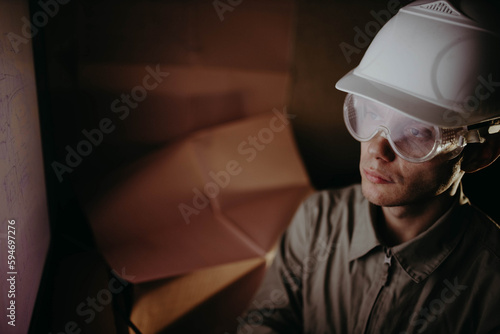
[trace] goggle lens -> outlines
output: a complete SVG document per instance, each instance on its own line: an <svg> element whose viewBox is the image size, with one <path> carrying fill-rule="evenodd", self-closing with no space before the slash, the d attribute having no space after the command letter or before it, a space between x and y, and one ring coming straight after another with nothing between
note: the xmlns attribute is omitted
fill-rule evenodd
<svg viewBox="0 0 500 334"><path fill-rule="evenodd" d="M362 141L368 141L380 132L387 138L391 146L396 153L403 158L409 161L416 162L420 162L429 160L437 154L445 150L455 150L458 146L457 134L460 129L444 129L418 121L383 105L359 96L349 94L346 98L344 106L344 118L348 129L355 139ZM445 132L447 139L446 143L442 141L442 136Z"/></svg>

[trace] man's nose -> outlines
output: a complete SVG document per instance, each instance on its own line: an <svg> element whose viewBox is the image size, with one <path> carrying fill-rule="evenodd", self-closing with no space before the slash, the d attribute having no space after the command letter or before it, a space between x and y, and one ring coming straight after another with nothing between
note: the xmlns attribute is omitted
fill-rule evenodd
<svg viewBox="0 0 500 334"><path fill-rule="evenodd" d="M393 161L397 157L389 142L385 137L386 133L379 131L372 139L368 141L368 153L377 159L383 160L387 162Z"/></svg>

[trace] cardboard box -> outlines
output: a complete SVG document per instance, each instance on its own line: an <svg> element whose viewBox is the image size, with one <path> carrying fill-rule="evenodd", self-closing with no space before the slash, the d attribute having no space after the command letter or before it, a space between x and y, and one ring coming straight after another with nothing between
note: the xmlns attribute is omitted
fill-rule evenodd
<svg viewBox="0 0 500 334"><path fill-rule="evenodd" d="M119 272L122 267L135 276L134 283L154 280L188 273L203 268L250 258L265 256L287 226L298 204L311 190L307 176L295 147L290 125L283 111L275 111L199 132L184 140L158 151L115 173L112 186L87 205L87 212L97 243L112 268Z"/></svg>
<svg viewBox="0 0 500 334"><path fill-rule="evenodd" d="M134 292L134 304L130 320L140 329L143 334L163 333L202 333L206 334L215 333L222 334L226 332L234 332L238 325L238 319L261 282L266 269L266 258L256 258L247 260L216 266L177 277L158 281L136 284ZM269 252L267 264L272 259L273 253Z"/></svg>

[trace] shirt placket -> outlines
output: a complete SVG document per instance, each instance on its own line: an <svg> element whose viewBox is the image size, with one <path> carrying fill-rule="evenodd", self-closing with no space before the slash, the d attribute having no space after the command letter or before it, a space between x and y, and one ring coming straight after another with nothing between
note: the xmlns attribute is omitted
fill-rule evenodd
<svg viewBox="0 0 500 334"><path fill-rule="evenodd" d="M378 316L374 311L378 305L381 301L383 292L388 286L390 282L392 258L392 252L390 248L384 247L384 259L382 264L381 262L381 266L383 266L378 282L375 286L374 291L375 291L374 295L373 302L367 304L372 306L367 310L368 316L363 318L366 319L364 323L363 330L360 332L366 334L375 332L370 328L377 322L376 320Z"/></svg>

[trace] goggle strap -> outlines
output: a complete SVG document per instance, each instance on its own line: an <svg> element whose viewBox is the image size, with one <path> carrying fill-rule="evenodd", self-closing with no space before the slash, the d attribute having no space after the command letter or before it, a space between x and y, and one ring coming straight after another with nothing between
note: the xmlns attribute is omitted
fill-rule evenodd
<svg viewBox="0 0 500 334"><path fill-rule="evenodd" d="M486 140L481 136L481 132L490 134L495 134L500 132L500 119L495 119L490 121L489 121L472 125L467 127L468 131L467 136L467 143L482 143Z"/></svg>
<svg viewBox="0 0 500 334"><path fill-rule="evenodd" d="M500 124L496 125L494 125L489 127L488 132L490 134L495 134L500 132Z"/></svg>
<svg viewBox="0 0 500 334"><path fill-rule="evenodd" d="M500 120L496 120L496 122L488 127L488 134L495 134L500 132Z"/></svg>
<svg viewBox="0 0 500 334"><path fill-rule="evenodd" d="M494 127L500 125L500 118L496 118L498 119L495 119L479 123L474 124L467 126L467 130L479 129L481 128Z"/></svg>
<svg viewBox="0 0 500 334"><path fill-rule="evenodd" d="M466 143L483 143L485 140L480 134L478 129L474 129L467 132L466 137Z"/></svg>

